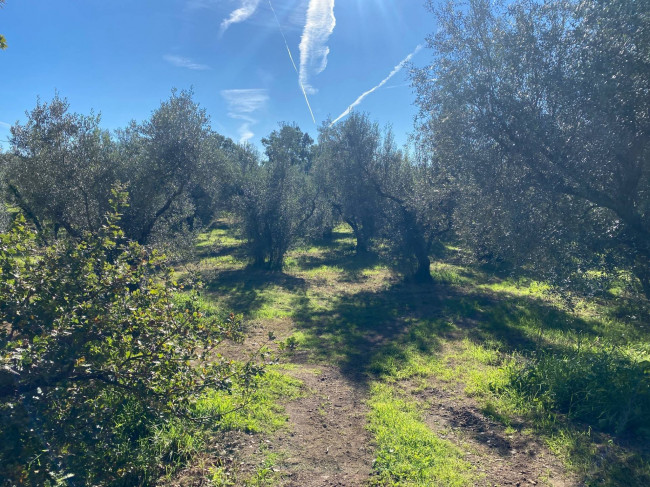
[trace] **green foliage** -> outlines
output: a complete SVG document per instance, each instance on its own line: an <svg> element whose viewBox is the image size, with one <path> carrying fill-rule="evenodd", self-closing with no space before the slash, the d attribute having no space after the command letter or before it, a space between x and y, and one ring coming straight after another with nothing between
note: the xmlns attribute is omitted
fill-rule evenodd
<svg viewBox="0 0 650 487"><path fill-rule="evenodd" d="M100 127L100 117L93 114L86 116L69 112L69 103L57 95L48 103L41 102L29 113L27 123L12 126L11 151L3 160L8 197L39 230L39 237L47 240L52 233L56 239L59 229L64 229L68 235L79 238L87 231L96 233L103 224L103 216L110 208L111 188L117 184L125 184L129 191L129 205L124 208L121 226L128 238L142 244L169 239L192 229L197 221L209 222L219 202L233 158L232 142L212 131L206 114L192 98L192 91L173 91L170 98L162 102L149 119L139 124L133 123L124 130L118 130L114 138Z"/></svg>
<svg viewBox="0 0 650 487"><path fill-rule="evenodd" d="M113 212L97 233L75 241L64 240L46 247L38 247L37 236L19 217L9 233L0 236L0 325L0 421L2 478L38 486L57 476L71 474L80 483L98 485L146 483L156 476L160 468L160 455L170 455L170 450L183 450L183 443L173 442L156 455L148 445L161 429L166 431L179 419L192 424L218 420L224 414L197 416L195 406L208 390L228 391L235 384L244 389L253 387L263 369L254 363L236 364L213 352L224 339L243 340L240 318L232 315L224 322L200 309L195 293L178 300L175 295L179 289L161 258L135 243L127 242L117 224L119 217ZM114 197L122 202L126 195L115 192Z"/></svg>
<svg viewBox="0 0 650 487"><path fill-rule="evenodd" d="M369 173L375 161L381 141L378 125L370 121L367 115L352 112L345 120L334 125L323 125L319 132L319 151L315 166L315 176L319 187L323 189L325 198L334 210L338 217L350 225L355 235L357 253L367 253L379 228L380 210L380 199Z"/></svg>
<svg viewBox="0 0 650 487"><path fill-rule="evenodd" d="M111 187L116 181L115 166L112 157L113 144L108 133L99 128L100 117L93 114L86 116L68 112L69 104L57 94L50 103L43 103L39 100L35 108L29 113L27 122L23 125L17 124L11 128L11 152L4 158L6 184L9 198L38 229L40 238L47 239L52 233L55 238L60 228L72 236L79 238L84 231L96 231L102 224L103 215L110 209Z"/></svg>
<svg viewBox="0 0 650 487"><path fill-rule="evenodd" d="M650 354L648 350L634 349L624 350L615 347L589 347L562 355L542 352L513 377L513 385L530 400L542 402L544 409L566 413L570 418L586 422L600 429L617 433L621 433L627 430L650 436Z"/></svg>
<svg viewBox="0 0 650 487"><path fill-rule="evenodd" d="M254 260L254 265L272 270L282 270L286 253L297 240L307 235L310 222L317 209L316 190L308 171L311 165L313 140L306 133L302 133L297 126L283 124L279 130L274 132L262 141L266 148L267 161L243 169L238 195L235 204L236 210L242 221L243 231L248 241L249 251Z"/></svg>
<svg viewBox="0 0 650 487"><path fill-rule="evenodd" d="M418 71L414 78L421 110L419 135L423 148L441 158L458 183L461 194L455 224L469 247L482 259L511 261L554 283L570 288L590 269L626 269L636 274L646 295L650 298L650 169L648 159L650 124L648 114L650 81L648 73L650 17L648 3L631 0L566 0L499 2L472 0L467 4L455 1L439 8L432 0L428 5L436 12L440 28L428 41L434 51L431 66Z"/></svg>
<svg viewBox="0 0 650 487"><path fill-rule="evenodd" d="M381 236L388 245L390 252L409 265L409 276L420 282L430 282L430 255L434 249L451 230L451 219L455 201L454 186L449 183L449 177L431 156L422 152L412 157L397 149L390 129L382 134L377 124L371 122L367 115L352 113L347 119L332 126L324 126L320 129L319 142L319 155L316 162L315 176L319 186L324 189L324 196L336 214L352 228L355 236L357 253L364 253L370 250L371 245Z"/></svg>
<svg viewBox="0 0 650 487"><path fill-rule="evenodd" d="M374 186L383 200L383 210L387 216L382 233L394 253L413 266L408 275L417 282L431 282L430 257L432 253L440 253L443 241L451 236L453 212L455 208L457 188L451 182L450 176L436 159L435 155L418 152L410 157L396 149L390 130L384 137L382 146L378 152L370 176Z"/></svg>
<svg viewBox="0 0 650 487"><path fill-rule="evenodd" d="M140 124L133 123L124 130L118 132L119 181L127 184L131 198L129 207L124 210L123 226L128 237L142 244L150 242L156 233L165 235L178 230L181 223L193 217L196 212L193 203L209 197L214 181L219 175L221 162L219 142L209 126L209 119L204 110L192 98L192 91L172 91L172 95L153 112L149 119Z"/></svg>

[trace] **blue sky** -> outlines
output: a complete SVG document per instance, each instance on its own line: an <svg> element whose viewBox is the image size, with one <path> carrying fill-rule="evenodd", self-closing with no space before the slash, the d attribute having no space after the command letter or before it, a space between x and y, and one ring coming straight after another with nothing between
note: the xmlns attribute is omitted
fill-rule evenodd
<svg viewBox="0 0 650 487"><path fill-rule="evenodd" d="M361 97L354 109L367 112L382 125L391 123L399 143L405 141L416 112L406 69L398 69L405 59L420 67L430 59L427 49L417 49L434 29L434 18L423 6L424 0L270 0L101 0L7 0L5 8L0 10L0 32L6 36L9 48L0 52L0 141L6 149L10 124L25 120L25 111L35 107L37 96L49 101L56 90L70 102L72 110L82 113L101 112L103 127L113 129L124 126L131 120L144 120L174 88L194 88L195 98L208 112L213 129L227 136L256 143L276 128L279 121L294 122L314 136L318 135L305 96L309 101L316 124L344 115L347 108Z"/></svg>

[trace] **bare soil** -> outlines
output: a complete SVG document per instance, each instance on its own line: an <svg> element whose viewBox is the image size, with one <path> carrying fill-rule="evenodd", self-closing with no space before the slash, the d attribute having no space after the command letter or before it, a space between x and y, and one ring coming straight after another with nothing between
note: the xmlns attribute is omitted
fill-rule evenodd
<svg viewBox="0 0 650 487"><path fill-rule="evenodd" d="M560 461L538 440L534 436L522 433L520 429L508 434L503 426L482 413L473 399L460 392L451 392L443 387L433 386L417 394L430 405L425 414L425 423L441 437L450 440L466 452L465 459L475 466L478 473L484 476L483 486L525 486L546 485L558 487L579 486L579 482L566 472Z"/></svg>
<svg viewBox="0 0 650 487"><path fill-rule="evenodd" d="M365 395L346 379L336 367L304 365L289 373L302 381L312 394L287 404L286 409L291 425L291 431L277 439L276 443L287 455L281 467L283 475L281 485L300 487L349 486L363 485L369 476L372 464L372 439L365 427L367 410L365 403Z"/></svg>

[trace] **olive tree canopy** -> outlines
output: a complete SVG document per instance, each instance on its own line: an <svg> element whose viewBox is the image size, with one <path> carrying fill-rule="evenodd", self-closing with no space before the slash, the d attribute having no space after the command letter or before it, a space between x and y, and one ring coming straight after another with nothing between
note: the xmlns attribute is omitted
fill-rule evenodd
<svg viewBox="0 0 650 487"><path fill-rule="evenodd" d="M646 296L650 297L650 37L650 3L632 0L522 0L500 5L487 0L470 0L466 6L454 1L443 9L435 9L440 29L427 40L434 55L430 66L413 74L420 111L419 141L437 153L462 182L464 197L457 222L468 242L488 255L499 256L533 268L560 283L590 268L627 269L639 278Z"/></svg>

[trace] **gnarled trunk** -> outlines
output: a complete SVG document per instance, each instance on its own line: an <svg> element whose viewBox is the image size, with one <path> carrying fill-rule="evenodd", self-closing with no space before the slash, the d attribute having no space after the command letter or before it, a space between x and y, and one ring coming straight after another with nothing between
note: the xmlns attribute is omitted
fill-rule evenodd
<svg viewBox="0 0 650 487"><path fill-rule="evenodd" d="M425 253L422 255L417 256L417 267L416 271L413 276L414 281L420 283L432 283L433 279L430 272L430 260L428 255Z"/></svg>
<svg viewBox="0 0 650 487"><path fill-rule="evenodd" d="M645 269L636 271L636 275L640 282L642 287L643 292L647 300L650 301L650 269L646 268Z"/></svg>

